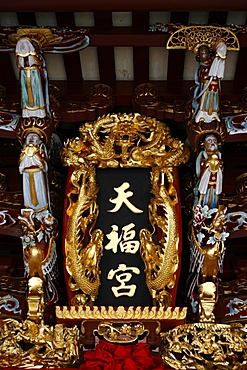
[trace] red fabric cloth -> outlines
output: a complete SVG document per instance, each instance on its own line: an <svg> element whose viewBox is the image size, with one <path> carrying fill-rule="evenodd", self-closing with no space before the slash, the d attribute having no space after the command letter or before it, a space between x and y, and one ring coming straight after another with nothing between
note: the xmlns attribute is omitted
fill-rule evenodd
<svg viewBox="0 0 247 370"><path fill-rule="evenodd" d="M84 354L84 358L85 364L80 366L79 370L88 370L92 369L97 370L148 370L152 369L159 370L164 370L164 364L161 358L157 357L153 355L148 344L140 343L136 345L118 345L112 344L103 340L96 346L95 350L89 351Z"/></svg>

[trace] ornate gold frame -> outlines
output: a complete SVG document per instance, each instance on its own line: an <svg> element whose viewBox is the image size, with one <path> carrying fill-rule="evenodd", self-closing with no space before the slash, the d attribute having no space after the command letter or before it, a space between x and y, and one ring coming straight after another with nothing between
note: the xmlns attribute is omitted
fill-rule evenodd
<svg viewBox="0 0 247 370"><path fill-rule="evenodd" d="M136 167L151 168L151 189L152 197L149 206L149 218L154 230L160 229L161 235L160 241L157 245L153 240L152 233L147 229L141 229L140 234L140 253L145 265L146 280L147 286L153 299L154 305L167 307L171 306L171 296L169 290L174 287L179 260L179 252L178 248L179 236L176 208L178 201L177 191L175 185L175 167L187 161L189 156L189 150L182 142L171 137L169 128L163 123L151 118L136 114L114 114L101 117L96 122L87 122L80 127L80 138L70 139L65 144L62 152L63 164L73 168L70 179L70 188L68 194L69 205L67 209L67 231L65 242L66 269L69 275L69 288L76 293L71 302L75 306L94 305L100 284L100 277L99 264L103 249L102 244L104 233L99 229L94 229L98 214L96 172L95 168L132 168ZM86 235L90 237L89 243L84 243Z"/></svg>

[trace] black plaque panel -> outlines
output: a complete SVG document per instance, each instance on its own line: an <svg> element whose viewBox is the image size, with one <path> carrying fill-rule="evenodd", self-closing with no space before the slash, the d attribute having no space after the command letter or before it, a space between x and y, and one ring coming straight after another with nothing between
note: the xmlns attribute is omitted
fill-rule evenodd
<svg viewBox="0 0 247 370"><path fill-rule="evenodd" d="M127 169L117 168L119 169L97 169L97 183L99 187L98 199L97 202L99 206L99 215L96 226L102 230L105 236L104 241L104 249L100 264L101 274L101 284L96 304L107 306L151 306L151 297L146 284L144 268L144 264L140 256L139 239L139 231L143 228L147 228L151 230L151 226L148 215L148 205L150 201L150 169L135 168ZM130 253L128 247L126 251L126 241L130 243L130 239L136 243L132 251L135 253ZM130 286L135 285L133 296L129 296ZM111 241L111 249L105 249L109 243ZM121 200L118 193L122 193ZM113 229L115 233L112 240ZM114 294L112 287L116 289ZM119 190L124 186L124 190ZM129 195L127 198L125 194Z"/></svg>

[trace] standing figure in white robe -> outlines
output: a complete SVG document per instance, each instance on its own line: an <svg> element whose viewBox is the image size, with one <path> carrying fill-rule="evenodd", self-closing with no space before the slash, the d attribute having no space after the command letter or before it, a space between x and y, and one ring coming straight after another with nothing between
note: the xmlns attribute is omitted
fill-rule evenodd
<svg viewBox="0 0 247 370"><path fill-rule="evenodd" d="M44 118L48 112L50 115L49 107L48 80L45 61L39 49L38 43L32 40L32 41L27 37L21 37L17 43L15 52L17 56L17 66L20 71L19 77L20 81L22 117L24 118L33 117Z"/></svg>
<svg viewBox="0 0 247 370"><path fill-rule="evenodd" d="M220 84L221 80L224 76L225 62L227 50L226 44L220 42L216 48L214 60L211 57L209 49L206 45L202 45L198 50L198 55L197 57L199 64L195 72L195 80L196 86L192 103L192 107L194 110L195 123L201 122L209 123L215 120L220 121L220 104L221 88Z"/></svg>
<svg viewBox="0 0 247 370"><path fill-rule="evenodd" d="M24 148L21 153L19 160L19 170L23 177L23 189L24 207L33 209L35 212L39 212L49 210L49 192L47 182L47 173L48 169L47 160L46 150L45 146L42 142L39 135L34 132L32 132L27 135Z"/></svg>

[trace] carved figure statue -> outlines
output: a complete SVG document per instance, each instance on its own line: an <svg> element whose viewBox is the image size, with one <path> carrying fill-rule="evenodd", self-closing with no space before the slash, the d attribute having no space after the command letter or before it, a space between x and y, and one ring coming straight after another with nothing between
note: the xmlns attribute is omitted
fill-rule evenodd
<svg viewBox="0 0 247 370"><path fill-rule="evenodd" d="M203 281L208 277L212 277L213 281L216 281L217 275L219 271L219 265L221 265L223 261L222 260L224 253L225 249L224 242L226 238L230 234L225 232L226 226L225 228L225 223L226 207L220 205L217 212L212 221L209 228L205 227L204 226L204 230L207 230L210 236L207 244L203 246L204 259L202 265L202 272L201 270Z"/></svg>
<svg viewBox="0 0 247 370"><path fill-rule="evenodd" d="M227 49L226 45L221 41L216 48L215 58L213 59L209 49L206 45L199 46L197 57L199 64L195 72L195 80L196 86L193 99L192 106L194 110L194 116L197 123L201 121L208 123L215 120L220 121L219 110L220 90L221 92L220 81L224 75L225 62Z"/></svg>
<svg viewBox="0 0 247 370"><path fill-rule="evenodd" d="M223 271L223 264L225 252L225 246L224 242L228 238L229 234L226 230L226 224L225 226L227 208L223 205L219 205L218 209L209 209L207 205L203 207L199 204L193 209L194 213L193 221L191 225L190 264L190 272L195 275L189 278L190 283L189 284L188 297L190 297L192 309L194 313L199 309L200 321L214 321L213 309L214 309L218 293L216 295L218 280L218 273Z"/></svg>
<svg viewBox="0 0 247 370"><path fill-rule="evenodd" d="M20 77L21 100L22 116L23 118L34 117L44 118L49 111L48 82L45 60L41 54L41 51L38 42L27 37L21 37L17 43L15 52L17 56L17 66L20 71Z"/></svg>
<svg viewBox="0 0 247 370"><path fill-rule="evenodd" d="M196 161L196 174L198 178L198 188L196 188L200 194L198 202L202 206L206 205L210 208L218 208L218 198L222 191L222 186L223 176L222 171L223 163L221 159L221 154L218 149L218 142L216 136L212 134L208 134L205 138L203 142L203 150L199 154Z"/></svg>
<svg viewBox="0 0 247 370"><path fill-rule="evenodd" d="M23 177L23 192L24 204L25 208L31 208L36 212L40 212L49 209L49 193L47 181L47 174L48 168L47 161L47 157L45 145L43 144L39 135L34 132L32 132L27 135L24 147L21 153L19 160L19 170Z"/></svg>

